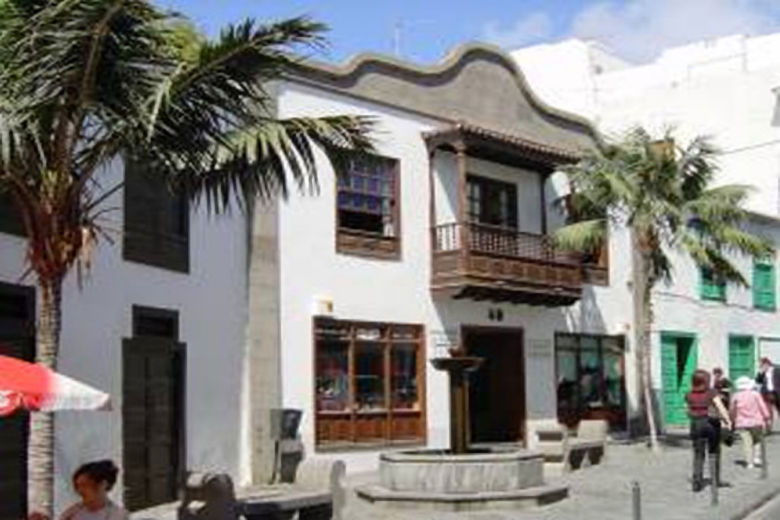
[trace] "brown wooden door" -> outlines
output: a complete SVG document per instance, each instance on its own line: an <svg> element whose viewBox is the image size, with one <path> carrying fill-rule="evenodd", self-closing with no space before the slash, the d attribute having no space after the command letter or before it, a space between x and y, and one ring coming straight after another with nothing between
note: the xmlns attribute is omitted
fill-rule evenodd
<svg viewBox="0 0 780 520"><path fill-rule="evenodd" d="M524 438L525 408L525 387L522 334L520 330L480 329L472 329L464 332L467 351L471 355L484 358L483 365L471 375L469 384L471 441L477 443L508 442L522 442Z"/></svg>
<svg viewBox="0 0 780 520"><path fill-rule="evenodd" d="M26 515L27 497L27 442L29 427L29 415L24 412L17 412L10 417L0 417L0 520L18 520ZM34 290L0 283L0 355L10 356L32 361L34 357Z"/></svg>
<svg viewBox="0 0 780 520"><path fill-rule="evenodd" d="M125 499L126 506L132 511L154 506L176 500L178 487L184 470L184 349L183 345L170 339L150 337L141 337L124 340L123 390L123 416Z"/></svg>

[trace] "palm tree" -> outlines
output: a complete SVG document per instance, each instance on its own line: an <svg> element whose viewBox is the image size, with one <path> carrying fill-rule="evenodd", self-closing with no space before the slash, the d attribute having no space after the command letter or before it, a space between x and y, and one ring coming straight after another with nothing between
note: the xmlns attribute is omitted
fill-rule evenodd
<svg viewBox="0 0 780 520"><path fill-rule="evenodd" d="M342 166L350 153L370 153L372 121L363 117L276 118L269 83L281 78L297 50L322 45L323 25L302 17L263 25L250 20L226 27L215 40L200 36L182 16L160 10L147 0L0 0L0 194L15 205L26 229L28 274L36 276L40 297L36 361L55 368L60 338L62 282L75 266L79 272L98 242L112 239L104 223L105 201L122 186L103 186L100 176L119 159L131 159L166 179L172 188L183 190L192 201L205 200L210 211L224 211L233 200L245 208L256 199L287 194L289 181L301 188L316 186L315 149L320 149L335 166ZM29 508L51 516L53 499L52 416L36 412L32 414L29 444Z"/></svg>
<svg viewBox="0 0 780 520"><path fill-rule="evenodd" d="M609 226L626 226L631 234L635 322L634 333L639 355L640 386L652 448L658 450L656 425L651 387L650 346L653 320L652 293L658 282L672 282L673 268L670 253L677 252L686 255L724 281L746 286L748 282L728 258L739 253L758 258L773 254L773 247L769 242L748 232L744 226L747 216L744 206L750 188L739 185L712 186L717 169L717 151L706 137L695 138L684 148L676 147L673 134L667 130L662 139L655 139L643 128L634 128L617 142L606 144L601 151L588 153L579 163L567 169L572 191L567 204L576 219L556 232L557 243L563 248L584 252L596 252L605 241Z"/></svg>

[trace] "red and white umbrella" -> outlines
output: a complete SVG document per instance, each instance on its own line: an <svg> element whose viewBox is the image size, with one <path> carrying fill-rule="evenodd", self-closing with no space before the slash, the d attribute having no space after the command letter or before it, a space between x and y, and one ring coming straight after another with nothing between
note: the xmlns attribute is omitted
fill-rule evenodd
<svg viewBox="0 0 780 520"><path fill-rule="evenodd" d="M55 372L39 364L31 363L11 357L0 355L0 416L9 415L19 409L26 409L32 411L83 410L109 410L111 405L108 394L71 378Z"/></svg>

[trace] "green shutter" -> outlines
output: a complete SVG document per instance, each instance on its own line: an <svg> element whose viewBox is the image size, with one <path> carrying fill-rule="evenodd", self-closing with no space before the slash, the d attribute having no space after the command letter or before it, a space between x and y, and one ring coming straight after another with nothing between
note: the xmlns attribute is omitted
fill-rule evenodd
<svg viewBox="0 0 780 520"><path fill-rule="evenodd" d="M753 303L755 308L767 310L775 310L776 304L775 289L776 285L775 274L775 268L773 264L765 262L756 262L754 265L752 290L753 288Z"/></svg>
<svg viewBox="0 0 780 520"><path fill-rule="evenodd" d="M753 378L756 370L755 363L755 350L754 341L751 336L729 336L729 378L733 381L742 376Z"/></svg>
<svg viewBox="0 0 780 520"><path fill-rule="evenodd" d="M678 400L677 396L678 392L677 373L678 371L676 342L673 336L663 334L661 337L661 358L662 380L662 392L663 398L664 416L666 424L676 424L678 421L677 413L678 407Z"/></svg>
<svg viewBox="0 0 780 520"><path fill-rule="evenodd" d="M709 269L705 268L700 268L700 295L702 299L711 300L725 301L726 297L726 284L721 278L717 276Z"/></svg>
<svg viewBox="0 0 780 520"><path fill-rule="evenodd" d="M687 408L685 396L690 389L692 376L697 367L697 349L695 337L686 334L670 333L661 333L661 351L662 389L665 424L670 425L683 425L688 423Z"/></svg>

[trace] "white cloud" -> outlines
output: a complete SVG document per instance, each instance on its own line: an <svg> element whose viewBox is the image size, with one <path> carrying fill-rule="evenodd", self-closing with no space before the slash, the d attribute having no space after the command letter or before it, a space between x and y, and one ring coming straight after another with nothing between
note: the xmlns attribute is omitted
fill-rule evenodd
<svg viewBox="0 0 780 520"><path fill-rule="evenodd" d="M646 61L655 57L664 48L700 40L733 34L760 34L780 29L780 11L775 0L639 0L619 1L601 0L587 5L574 15L568 28L563 33L553 34L551 19L542 11L535 12L519 20L513 28L501 31L495 24L487 25L483 35L488 39L506 47L516 47L543 39L573 37L597 40L606 44L619 54L631 60Z"/></svg>
<svg viewBox="0 0 780 520"><path fill-rule="evenodd" d="M515 24L507 28L501 28L497 22L491 22L486 24L483 30L484 38L488 41L504 47L518 47L539 41L543 39L549 38L552 34L553 25L550 16L544 12L538 11L518 20Z"/></svg>

